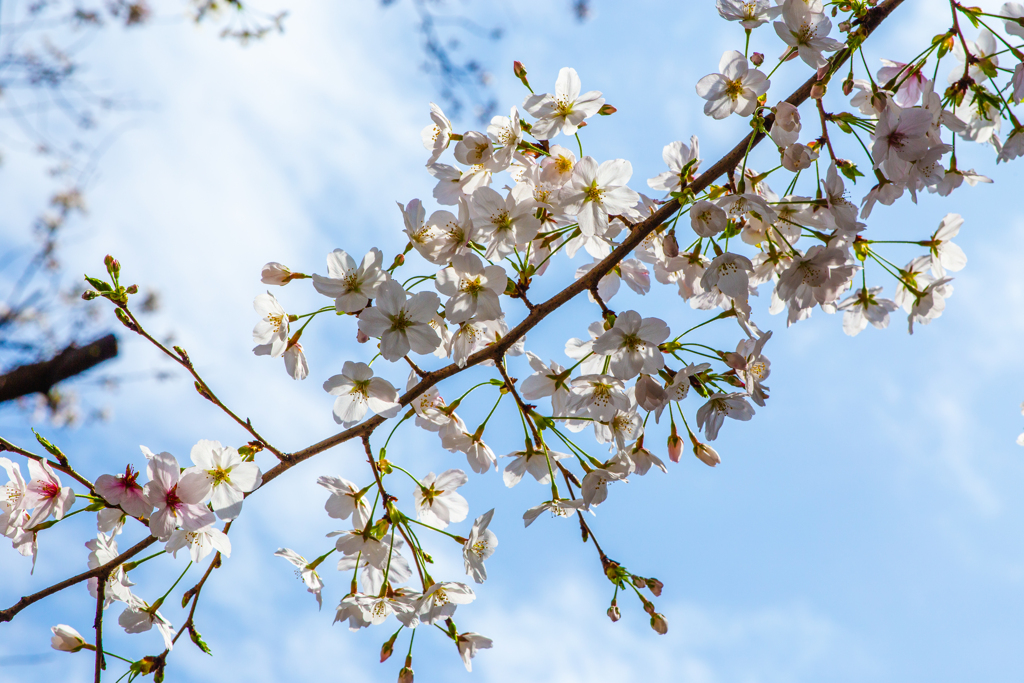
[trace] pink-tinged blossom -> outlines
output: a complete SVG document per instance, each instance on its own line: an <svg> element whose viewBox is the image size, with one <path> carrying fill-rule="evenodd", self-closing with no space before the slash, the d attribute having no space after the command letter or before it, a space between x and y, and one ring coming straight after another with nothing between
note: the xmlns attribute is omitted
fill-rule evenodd
<svg viewBox="0 0 1024 683"><path fill-rule="evenodd" d="M18 464L5 457L0 457L0 466L6 470L9 480L0 491L0 533L6 535L9 528L22 525L17 523L21 520L21 515L26 509L26 502L27 487Z"/></svg>
<svg viewBox="0 0 1024 683"><path fill-rule="evenodd" d="M363 310L359 317L359 329L369 336L381 338L381 355L388 361L398 361L412 350L419 354L432 353L442 341L430 324L441 302L434 292L419 292L410 297L401 284L393 280L388 280L379 287L374 306Z"/></svg>
<svg viewBox="0 0 1024 683"><path fill-rule="evenodd" d="M868 323L879 329L888 327L890 313L898 308L895 302L879 297L883 287L874 287L867 290L860 288L854 294L840 303L836 308L844 312L843 323L844 333L850 336L856 336L867 327Z"/></svg>
<svg viewBox="0 0 1024 683"><path fill-rule="evenodd" d="M778 102L774 109L775 117L769 135L779 148L785 149L796 143L802 128L801 120L798 108L786 101Z"/></svg>
<svg viewBox="0 0 1024 683"><path fill-rule="evenodd" d="M95 480L95 491L112 505L120 506L123 511L134 517L142 517L150 514L153 508L145 499L143 488L137 481L139 473L130 464L126 466L124 474L115 476L108 474L101 475Z"/></svg>
<svg viewBox="0 0 1024 683"><path fill-rule="evenodd" d="M223 446L219 441L201 440L191 450L190 457L195 466L187 469L182 475L182 482L191 481L192 477L206 485L202 498L212 495L211 504L218 517L224 520L231 520L237 518L241 511L244 495L253 491L262 484L262 474L259 467L253 462L244 462L235 448Z"/></svg>
<svg viewBox="0 0 1024 683"><path fill-rule="evenodd" d="M752 114L756 107L758 98L768 90L770 83L765 74L757 69L750 69L746 57L738 51L732 50L724 52L719 65L720 73L710 74L700 79L696 86L696 91L699 96L707 101L704 107L704 113L717 120L726 118L734 112L743 117Z"/></svg>
<svg viewBox="0 0 1024 683"><path fill-rule="evenodd" d="M506 467L503 473L503 480L506 486L510 488L519 483L527 471L541 484L549 484L551 480L551 473L557 471L556 461L571 457L567 454L548 450L544 448L536 449L528 441L526 450L511 452L503 457L514 458Z"/></svg>
<svg viewBox="0 0 1024 683"><path fill-rule="evenodd" d="M451 523L456 523L465 519L468 513L469 507L464 497L457 493L456 489L468 483L468 477L462 470L450 469L435 476L433 472L425 476L413 493L417 516L420 521L431 526L443 529Z"/></svg>
<svg viewBox="0 0 1024 683"><path fill-rule="evenodd" d="M704 428L707 440L715 440L726 417L742 421L748 421L754 416L754 411L747 401L747 394L735 392L727 394L719 392L712 395L707 402L697 411L697 422L698 428Z"/></svg>
<svg viewBox="0 0 1024 683"><path fill-rule="evenodd" d="M537 119L532 128L532 135L540 140L549 140L560 132L566 135L574 135L582 122L586 119L598 113L605 102L599 91L589 91L581 95L581 82L575 69L563 66L557 78L554 94L532 94L525 99L523 106L526 111Z"/></svg>
<svg viewBox="0 0 1024 683"><path fill-rule="evenodd" d="M965 220L958 214L950 213L945 216L934 234L927 244L931 255L931 268L933 275L937 278L945 277L947 271L958 272L966 266L967 258L962 249L951 241L958 233Z"/></svg>
<svg viewBox="0 0 1024 683"><path fill-rule="evenodd" d="M165 550L175 558L178 550L188 547L192 562L197 563L206 558L211 552L216 551L220 553L225 557L229 557L231 553L231 543L227 535L217 528L211 526L195 531L187 531L180 529L174 531L165 546Z"/></svg>
<svg viewBox="0 0 1024 683"><path fill-rule="evenodd" d="M27 462L31 479L26 486L25 495L25 507L34 509L31 517L24 527L30 528L52 516L59 521L73 506L75 498L73 490L69 487L63 487L60 481L47 462L31 459Z"/></svg>
<svg viewBox="0 0 1024 683"><path fill-rule="evenodd" d="M134 584L128 577L123 564L113 569L109 574L104 587L104 608L117 601L133 604L136 599L130 589ZM117 543L113 536L100 533L95 538L85 543L86 548L90 550L87 561L88 567L94 569L107 564L116 559L119 554ZM94 598L98 597L98 577L93 577L88 580L88 587L90 594Z"/></svg>
<svg viewBox="0 0 1024 683"><path fill-rule="evenodd" d="M337 397L334 404L333 413L336 422L347 428L361 421L369 409L385 418L395 417L401 409L396 389L387 381L374 375L372 370L366 363L345 361L341 375L334 375L324 382L323 387L326 392Z"/></svg>
<svg viewBox="0 0 1024 683"><path fill-rule="evenodd" d="M493 640L474 632L465 632L458 635L456 642L459 652L467 671L472 671L471 661L480 649L490 649L493 645Z"/></svg>
<svg viewBox="0 0 1024 683"><path fill-rule="evenodd" d="M341 249L336 249L327 256L328 273L327 277L315 274L312 279L315 289L320 293L335 300L335 307L338 312L353 313L360 311L376 296L377 288L388 278L382 269L383 255L379 249L373 247L364 257L361 263L357 264L351 256Z"/></svg>
<svg viewBox="0 0 1024 683"><path fill-rule="evenodd" d="M452 257L450 266L437 273L435 284L438 291L449 298L445 304L445 318L452 323L459 323L467 321L475 316L478 321L496 320L502 316L499 297L505 290L508 278L504 268L499 265L484 265L479 257L471 253Z"/></svg>
<svg viewBox="0 0 1024 683"><path fill-rule="evenodd" d="M1016 127L1011 133L1002 147L997 157L997 163L1006 162L1010 161L1024 155L1024 127Z"/></svg>
<svg viewBox="0 0 1024 683"><path fill-rule="evenodd" d="M498 544L498 540L496 536L488 527L495 511L492 509L475 520L470 533L463 547L463 556L467 575L472 576L475 582L482 583L486 580L487 574L484 561L492 556Z"/></svg>
<svg viewBox="0 0 1024 683"><path fill-rule="evenodd" d="M609 160L599 164L594 158L586 156L576 163L571 179L563 188L562 200L566 213L576 215L581 232L587 235L600 235L605 233L609 226L609 216L628 213L641 197L626 185L632 174L632 167L629 161L622 159Z"/></svg>
<svg viewBox="0 0 1024 683"><path fill-rule="evenodd" d="M774 27L779 37L792 49L796 49L799 56L806 64L817 70L829 63L822 53L837 51L843 47L843 43L828 37L831 30L831 20L819 8L817 11L802 0L785 0L781 16L783 21L775 21Z"/></svg>
<svg viewBox="0 0 1024 683"><path fill-rule="evenodd" d="M457 582L442 582L431 585L420 599L418 611L420 619L424 624L431 625L438 621L451 617L454 613L458 605L467 604L473 601L476 597L474 591L465 584Z"/></svg>
<svg viewBox="0 0 1024 683"><path fill-rule="evenodd" d="M730 21L738 21L744 29L751 30L769 22L771 14L771 6L768 0L717 0L717 9L721 17Z"/></svg>
<svg viewBox="0 0 1024 683"><path fill-rule="evenodd" d="M607 421L612 419L617 411L629 411L631 404L623 381L608 375L582 375L571 381L572 392L568 407L575 414L585 414L599 421Z"/></svg>
<svg viewBox="0 0 1024 683"><path fill-rule="evenodd" d="M757 339L744 339L738 342L735 353L725 354L724 359L729 367L736 371L743 382L748 394L756 404L763 407L768 396L768 387L761 384L770 374L770 362L762 353L763 347L773 334L769 331Z"/></svg>
<svg viewBox="0 0 1024 683"><path fill-rule="evenodd" d="M304 380L308 375L309 371L307 362L302 345L296 341L292 341L288 345L283 355L287 374L296 380Z"/></svg>
<svg viewBox="0 0 1024 683"><path fill-rule="evenodd" d="M151 630L153 626L156 626L164 640L165 648L170 651L173 647L174 632L171 623L159 613L156 609L140 599L136 598L136 602L128 607L118 618L118 623L130 634L141 633Z"/></svg>
<svg viewBox="0 0 1024 683"><path fill-rule="evenodd" d="M729 252L725 252L714 259L708 266L701 278L701 288L706 291L711 291L714 287L731 298L744 300L748 297L749 289L749 275L753 268L751 261L742 255Z"/></svg>
<svg viewBox="0 0 1024 683"><path fill-rule="evenodd" d="M643 318L635 311L625 311L618 316L614 326L593 342L593 353L610 357L609 369L614 376L623 380L629 380L642 372L647 375L656 374L664 365L664 358L658 346L668 338L670 332L666 323L658 318Z"/></svg>
<svg viewBox="0 0 1024 683"><path fill-rule="evenodd" d="M546 511L551 513L552 516L559 517L567 517L585 507L585 502L581 499L568 500L560 499L545 502L529 509L524 513L523 518L525 527L529 527L537 518L542 513Z"/></svg>
<svg viewBox="0 0 1024 683"><path fill-rule="evenodd" d="M1024 38L1024 23L1021 22L1024 20L1024 4L1017 2L1007 2L1003 4L999 14L1009 19L1004 22L1004 27L1007 33L1014 35L1020 38Z"/></svg>
<svg viewBox="0 0 1024 683"><path fill-rule="evenodd" d="M203 504L209 494L211 486L208 479L203 475L192 473L181 476L177 460L169 453L164 452L150 456L147 470L150 481L144 486L144 492L147 502L157 508L150 519L150 530L160 541L167 541L176 527L180 526L190 531L195 531L214 523L216 518Z"/></svg>
<svg viewBox="0 0 1024 683"><path fill-rule="evenodd" d="M294 273L286 266L277 262L269 262L263 266L261 273L261 282L264 284L282 286L295 279L307 276L300 274Z"/></svg>
<svg viewBox="0 0 1024 683"><path fill-rule="evenodd" d="M318 607L322 608L322 590L324 585L315 568L308 563L305 558L290 549L285 548L281 548L273 554L276 556L282 557L291 563L296 567L295 573L297 577L301 579L306 586L309 593L313 594L317 601Z"/></svg>
<svg viewBox="0 0 1024 683"><path fill-rule="evenodd" d="M886 59L881 59L884 66L877 72L877 79L879 84L885 84L893 78L902 83L896 92L895 101L901 107L907 108L917 104L928 80L921 70L913 65L908 66L907 64Z"/></svg>
<svg viewBox="0 0 1024 683"><path fill-rule="evenodd" d="M928 150L931 144L925 136L932 124L933 114L924 108L915 108L900 110L890 107L880 117L875 129L872 153L876 168L884 168L893 180L899 180L906 176L911 162L922 157Z"/></svg>
<svg viewBox="0 0 1024 683"><path fill-rule="evenodd" d="M699 237L712 237L724 231L728 224L728 217L725 211L715 204L707 200L699 200L691 206L690 217L691 227Z"/></svg>

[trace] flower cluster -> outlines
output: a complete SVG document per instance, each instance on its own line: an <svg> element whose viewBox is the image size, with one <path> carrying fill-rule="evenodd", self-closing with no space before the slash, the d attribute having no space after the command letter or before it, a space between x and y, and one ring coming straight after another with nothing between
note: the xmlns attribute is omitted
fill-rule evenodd
<svg viewBox="0 0 1024 683"><path fill-rule="evenodd" d="M199 393L226 411L254 440L238 449L202 440L191 451L193 466L182 470L173 455L146 451L148 483L141 485L135 468L97 478L88 495L100 532L89 544L94 596L129 605L118 621L131 633L157 626L171 649L173 631L158 610L167 594L150 604L131 593L130 562L106 568L119 555L115 537L131 517L172 555L188 546L192 561L231 553L226 534L244 499L265 481L255 455L270 453L278 458L266 481L337 443L362 441L365 469L318 477L333 532L312 560L285 546L278 550L320 605L331 578L321 567L332 554L345 578L334 618L355 630L397 621L397 631L382 645L381 661L390 657L400 633L435 625L455 646L466 666L491 640L456 626L455 611L477 597L463 576L434 578L434 539L461 553L466 576L481 584L499 540L490 528L497 505L472 505L460 492L474 474L501 477L506 487L540 485L532 504L520 513L525 527L545 516L576 519L585 541L595 537L588 516L625 483L680 463L686 442L698 461L713 468L723 462L713 443L729 420L750 421L769 399L767 343L778 338L755 322L759 294L768 315L785 314L787 326L808 319L814 310L842 315L842 329L853 337L870 325L883 329L901 308L910 330L939 318L968 259L954 241L965 221L949 212L929 235L883 240L865 236L875 208L925 191L943 196L989 179L956 165L955 139L989 144L998 163L1024 155L1024 131L1012 109L1024 97L1024 55L1021 5L1008 2L999 16L950 3L952 15L980 28L973 40L955 26L905 62L884 59L877 73L857 73L860 61L850 58L899 1L824 6L823 0L717 0L719 14L743 27L747 47L723 53L717 69L694 84L709 118L748 118L752 132L722 163L706 164L697 137L664 145L665 170L645 182L653 197L631 189L633 165L625 159L597 159L584 153L584 140L599 119L616 112L599 91L585 91L575 69L560 69L552 93L534 93L521 63L514 73L531 92L482 130L459 132L436 104L422 133L436 211L417 198L398 204L405 248L386 258L384 245L353 256L339 248L327 255L327 273L307 275L272 261L262 270L262 283L278 287L305 279L332 302L315 311L291 315L269 291L256 297L255 354L283 358L289 376L304 380L311 372L300 340L306 327L327 312L361 347L322 381L343 433L290 455L282 453L218 401L182 349L162 349L194 375ZM69 513L75 497L45 461L30 458L28 483L12 460L0 459L10 479L0 500L0 527L22 553L33 554L38 532ZM608 617L619 620L618 592L631 584L656 633L666 633L669 624L645 592L660 597L662 582L630 571L604 553L595 539L604 574L614 586ZM526 334L559 308L575 301L589 312L587 330L564 330L564 358L545 359L527 348ZM406 421L455 459L438 474L409 465L393 437ZM772 75L790 61L809 78L804 87L786 98L772 94ZM456 396L439 382L481 364L492 377ZM770 72L749 44L763 37L782 40L782 55ZM54 626L53 647L73 651L90 648L75 630ZM700 334L711 323L730 325L736 343L720 349ZM688 304L645 315L640 296L679 297ZM142 330L124 302L94 285L129 329ZM562 277L564 290L536 304L536 279ZM495 415L523 432L512 444L488 426ZM412 681L412 642L399 680ZM953 65L944 88L936 85L942 62ZM191 613L184 626L200 648ZM410 483L412 496L397 497L390 492ZM855 202L858 178L873 177ZM387 423L389 436L374 445L378 428ZM903 268L892 251L911 250ZM205 577L185 598L198 600Z"/></svg>

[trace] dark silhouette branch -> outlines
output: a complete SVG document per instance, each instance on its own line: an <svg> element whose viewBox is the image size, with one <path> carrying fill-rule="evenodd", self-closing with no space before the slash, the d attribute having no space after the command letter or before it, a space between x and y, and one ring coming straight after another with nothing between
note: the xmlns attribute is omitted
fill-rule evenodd
<svg viewBox="0 0 1024 683"><path fill-rule="evenodd" d="M51 359L18 367L0 376L0 403L13 400L34 393L47 394L57 383L78 375L107 360L116 357L118 351L117 338L112 334L108 334L83 346L73 343Z"/></svg>

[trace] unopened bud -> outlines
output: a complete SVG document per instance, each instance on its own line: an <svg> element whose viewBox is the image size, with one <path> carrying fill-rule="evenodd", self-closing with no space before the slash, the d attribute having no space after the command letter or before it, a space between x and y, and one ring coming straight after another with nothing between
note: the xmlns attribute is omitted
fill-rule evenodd
<svg viewBox="0 0 1024 683"><path fill-rule="evenodd" d="M380 662L382 663L388 659L393 653L393 647L398 635L402 631L398 631L387 641L382 646L381 651Z"/></svg>
<svg viewBox="0 0 1024 683"><path fill-rule="evenodd" d="M532 90L527 79L527 71L525 67L519 60L514 61L513 68L514 74L528 89Z"/></svg>
<svg viewBox="0 0 1024 683"><path fill-rule="evenodd" d="M827 86L824 84L819 82L812 86L810 96L813 99L819 100L823 98L827 91Z"/></svg>
<svg viewBox="0 0 1024 683"><path fill-rule="evenodd" d="M646 587L646 580L642 577L633 574L632 578L632 582L636 587L641 589Z"/></svg>
<svg viewBox="0 0 1024 683"><path fill-rule="evenodd" d="M269 262L263 266L261 273L261 281L263 284L283 286L292 280L292 271L286 266L277 262Z"/></svg>
<svg viewBox="0 0 1024 683"><path fill-rule="evenodd" d="M679 251L679 246L673 229L667 233L662 242L663 249L666 256L670 258L678 257Z"/></svg>
<svg viewBox="0 0 1024 683"><path fill-rule="evenodd" d="M682 449L682 442L677 433L673 422L670 435L668 438L667 447L670 460L677 463L680 461Z"/></svg>
<svg viewBox="0 0 1024 683"><path fill-rule="evenodd" d="M362 344L368 342L370 338L366 333L361 330L357 330L356 339L358 343Z"/></svg>
<svg viewBox="0 0 1024 683"><path fill-rule="evenodd" d="M414 679L414 673L412 669L408 667L403 667L400 671L398 679L398 683L413 683Z"/></svg>
<svg viewBox="0 0 1024 683"><path fill-rule="evenodd" d="M91 290L85 290L82 295L82 299L88 301L95 299L99 296L98 292Z"/></svg>
<svg viewBox="0 0 1024 683"><path fill-rule="evenodd" d="M754 66L758 66L762 65L764 61L764 57L763 53L755 52L750 56L750 61Z"/></svg>
<svg viewBox="0 0 1024 683"><path fill-rule="evenodd" d="M617 604L613 604L607 609L607 614L610 619L613 623L621 619L621 614Z"/></svg>
<svg viewBox="0 0 1024 683"><path fill-rule="evenodd" d="M614 114L617 110L617 108L609 104L605 104L599 109L598 113L599 115L606 116Z"/></svg>
<svg viewBox="0 0 1024 683"><path fill-rule="evenodd" d="M851 78L847 78L843 83L842 87L842 91L845 96L849 96L851 94L854 87L854 83Z"/></svg>
<svg viewBox="0 0 1024 683"><path fill-rule="evenodd" d="M693 445L695 456L709 466L714 467L722 462L719 455L711 446L694 440Z"/></svg>
<svg viewBox="0 0 1024 683"><path fill-rule="evenodd" d="M664 585L662 581L652 578L647 578L647 586L656 597L660 597L662 593Z"/></svg>
<svg viewBox="0 0 1024 683"><path fill-rule="evenodd" d="M108 254L104 259L104 263L109 273L113 278L117 278L120 271L120 264L113 256Z"/></svg>
<svg viewBox="0 0 1024 683"><path fill-rule="evenodd" d="M652 615L650 623L653 630L655 630L658 634L663 635L667 634L668 628L667 621L663 615L659 613L656 613Z"/></svg>
<svg viewBox="0 0 1024 683"><path fill-rule="evenodd" d="M851 30L852 26L851 22L847 20L839 23L838 28L840 32L847 33Z"/></svg>
<svg viewBox="0 0 1024 683"><path fill-rule="evenodd" d="M137 285L133 283L133 285L128 286L125 291L129 294L137 294L139 289Z"/></svg>

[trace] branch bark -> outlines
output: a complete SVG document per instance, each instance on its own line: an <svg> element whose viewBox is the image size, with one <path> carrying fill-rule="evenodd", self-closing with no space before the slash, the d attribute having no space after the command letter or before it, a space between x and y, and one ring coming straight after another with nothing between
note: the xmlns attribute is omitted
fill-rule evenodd
<svg viewBox="0 0 1024 683"><path fill-rule="evenodd" d="M81 347L73 343L49 360L18 367L0 377L0 403L16 399L34 393L46 394L54 386L60 382L84 372L99 364L116 356L118 352L117 339L113 334L109 334Z"/></svg>

